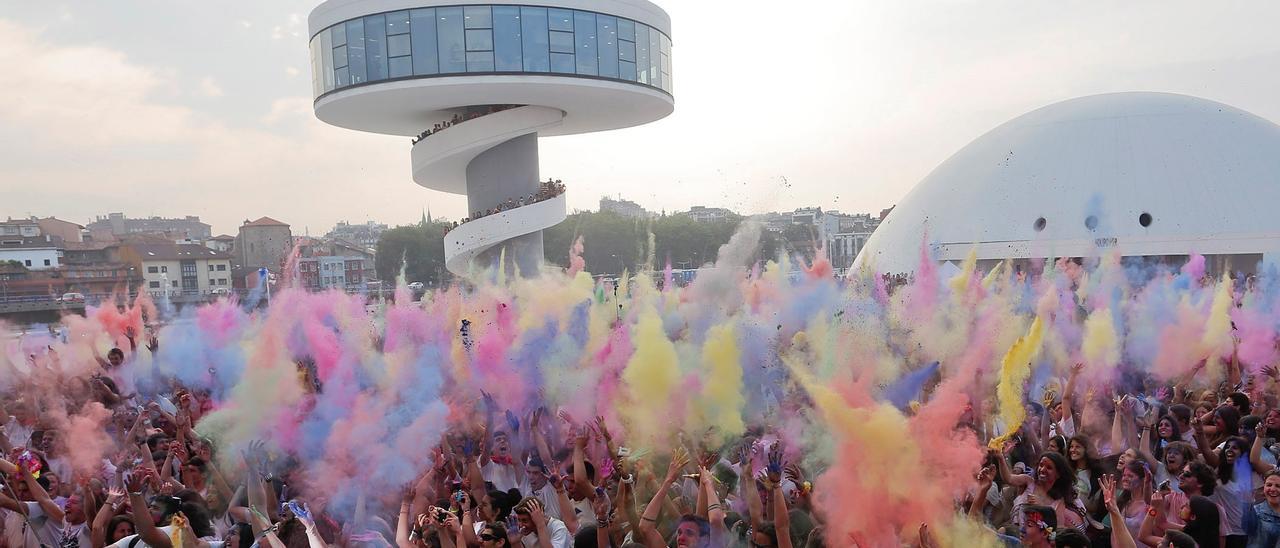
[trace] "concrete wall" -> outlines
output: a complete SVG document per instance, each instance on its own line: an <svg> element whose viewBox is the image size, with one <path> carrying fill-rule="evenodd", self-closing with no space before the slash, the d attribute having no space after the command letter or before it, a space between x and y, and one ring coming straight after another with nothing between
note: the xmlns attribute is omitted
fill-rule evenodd
<svg viewBox="0 0 1280 548"><path fill-rule="evenodd" d="M18 261L31 270L40 270L56 268L60 266L61 262L60 252L56 249L42 249L16 248L14 249L0 249L0 262L12 260ZM50 263L48 265L44 264L46 260Z"/></svg>

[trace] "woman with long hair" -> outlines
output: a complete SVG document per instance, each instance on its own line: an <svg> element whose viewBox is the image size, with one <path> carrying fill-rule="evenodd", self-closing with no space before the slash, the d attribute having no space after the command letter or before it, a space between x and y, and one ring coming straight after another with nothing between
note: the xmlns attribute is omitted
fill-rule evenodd
<svg viewBox="0 0 1280 548"><path fill-rule="evenodd" d="M1070 464L1064 456L1056 452L1046 451L1038 461L1034 476L1025 474L1014 474L1010 471L1007 459L999 459L1000 475L1005 482L1024 491L1014 501L1014 521L1021 526L1022 507L1028 505L1044 505L1053 507L1057 514L1060 527L1082 530L1085 525L1085 509L1076 495L1074 475Z"/></svg>
<svg viewBox="0 0 1280 548"><path fill-rule="evenodd" d="M1182 441L1176 441L1169 444L1164 448L1163 457L1155 466L1155 480L1157 485L1162 485L1168 482L1174 482L1186 468L1188 464L1196 460L1196 450L1190 443Z"/></svg>
<svg viewBox="0 0 1280 548"><path fill-rule="evenodd" d="M1126 465L1119 479L1118 485L1119 491L1116 496L1116 504L1124 523L1110 523L1111 528L1123 527L1128 530L1132 538L1139 539L1142 524L1147 515L1153 488L1153 477L1147 463L1141 460L1133 460Z"/></svg>
<svg viewBox="0 0 1280 548"><path fill-rule="evenodd" d="M1167 446L1182 439L1182 435L1177 419L1168 413L1158 418L1154 427L1143 426L1139 446L1141 451L1149 453L1151 462L1161 462Z"/></svg>
<svg viewBox="0 0 1280 548"><path fill-rule="evenodd" d="M1096 456L1093 445L1088 436L1078 434L1071 437L1068 443L1067 455L1074 475L1074 486L1078 498L1083 501L1090 511L1094 512L1101 509L1101 499L1094 501L1093 496L1099 493L1099 479L1104 472L1104 468L1100 460Z"/></svg>
<svg viewBox="0 0 1280 548"><path fill-rule="evenodd" d="M1206 439L1202 426L1196 421L1196 440L1207 464L1216 468L1216 475L1220 484L1213 492L1213 501L1223 508L1227 521L1221 524L1222 533L1226 536L1228 548L1244 547L1248 541L1243 528L1243 519L1246 501L1252 501L1252 467L1248 457L1250 448L1249 442L1240 436L1227 437L1215 450ZM1234 414L1234 408L1223 406L1214 412L1217 420L1228 419Z"/></svg>
<svg viewBox="0 0 1280 548"><path fill-rule="evenodd" d="M1192 537L1196 542L1198 546L1204 547L1221 546L1223 542L1223 533L1220 522L1220 515L1218 505L1208 498L1200 496L1193 496L1189 501L1183 516L1186 522L1183 532Z"/></svg>

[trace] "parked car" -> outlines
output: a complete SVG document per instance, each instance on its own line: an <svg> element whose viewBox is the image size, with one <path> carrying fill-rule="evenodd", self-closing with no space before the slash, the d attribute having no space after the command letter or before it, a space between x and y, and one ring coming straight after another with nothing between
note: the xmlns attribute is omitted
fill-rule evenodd
<svg viewBox="0 0 1280 548"><path fill-rule="evenodd" d="M231 294L231 290L229 288L222 287L211 290L211 294L217 296L227 296Z"/></svg>
<svg viewBox="0 0 1280 548"><path fill-rule="evenodd" d="M425 287L424 282L416 281L408 284L408 288L413 291L422 291Z"/></svg>
<svg viewBox="0 0 1280 548"><path fill-rule="evenodd" d="M63 303L85 303L85 297L83 294L76 292L69 292L63 294L58 300Z"/></svg>

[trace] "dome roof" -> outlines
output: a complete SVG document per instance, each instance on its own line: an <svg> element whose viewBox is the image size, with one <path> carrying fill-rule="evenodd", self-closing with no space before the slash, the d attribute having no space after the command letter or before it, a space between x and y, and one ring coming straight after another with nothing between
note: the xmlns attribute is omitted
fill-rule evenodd
<svg viewBox="0 0 1280 548"><path fill-rule="evenodd" d="M913 272L925 237L935 259L946 261L963 259L975 247L980 259L1074 256L1091 256L1101 248L1117 247L1126 256L1185 255L1192 252L1227 255L1280 253L1280 126L1244 111L1205 99L1169 93L1129 92L1075 98L1037 109L993 129L954 154L920 182L890 213L860 252L855 265L869 262L877 272Z"/></svg>

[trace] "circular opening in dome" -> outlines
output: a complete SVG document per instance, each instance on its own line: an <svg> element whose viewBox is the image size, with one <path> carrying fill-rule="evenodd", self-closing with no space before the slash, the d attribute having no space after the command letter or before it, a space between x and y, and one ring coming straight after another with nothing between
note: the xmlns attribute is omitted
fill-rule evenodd
<svg viewBox="0 0 1280 548"><path fill-rule="evenodd" d="M1143 227L1149 227L1153 220L1152 214L1144 212L1139 215L1138 222Z"/></svg>
<svg viewBox="0 0 1280 548"><path fill-rule="evenodd" d="M1085 224L1086 228L1092 231L1096 229L1098 224L1098 220L1096 216L1090 214L1085 220Z"/></svg>
<svg viewBox="0 0 1280 548"><path fill-rule="evenodd" d="M1034 222L1033 227L1036 232L1043 231L1047 224L1045 217L1040 217Z"/></svg>

